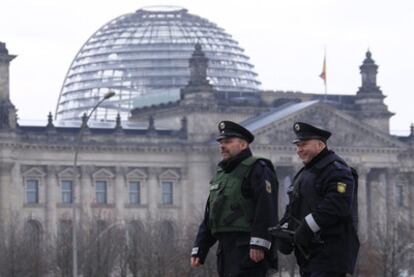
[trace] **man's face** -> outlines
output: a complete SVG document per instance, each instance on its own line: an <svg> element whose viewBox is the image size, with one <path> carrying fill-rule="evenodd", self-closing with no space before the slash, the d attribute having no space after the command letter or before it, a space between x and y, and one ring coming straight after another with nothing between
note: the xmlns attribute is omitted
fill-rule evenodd
<svg viewBox="0 0 414 277"><path fill-rule="evenodd" d="M229 137L231 138L224 138L218 141L221 155L223 160L226 160L230 158L235 156L248 147L248 143L244 140L239 138L233 137Z"/></svg>
<svg viewBox="0 0 414 277"><path fill-rule="evenodd" d="M296 144L296 152L300 159L306 164L308 163L316 156L325 148L325 144L321 141L316 139L310 139L312 140L300 141L294 144Z"/></svg>

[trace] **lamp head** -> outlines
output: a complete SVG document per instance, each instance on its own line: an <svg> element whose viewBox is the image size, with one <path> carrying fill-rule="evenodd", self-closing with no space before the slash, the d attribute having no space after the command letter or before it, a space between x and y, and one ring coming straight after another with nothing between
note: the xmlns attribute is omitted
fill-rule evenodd
<svg viewBox="0 0 414 277"><path fill-rule="evenodd" d="M103 99L105 99L105 100L110 98L114 96L115 94L115 92L111 91L107 92L104 96Z"/></svg>

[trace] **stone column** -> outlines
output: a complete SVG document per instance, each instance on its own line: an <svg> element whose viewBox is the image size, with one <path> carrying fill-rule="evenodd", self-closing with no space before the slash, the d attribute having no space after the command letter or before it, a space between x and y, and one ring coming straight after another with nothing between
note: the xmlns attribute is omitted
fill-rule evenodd
<svg viewBox="0 0 414 277"><path fill-rule="evenodd" d="M179 203L181 211L182 211L180 215L179 216L179 222L183 222L183 228L186 224L187 223L185 221L191 219L189 218L193 218L191 214L192 210L193 210L190 199L193 194L191 193L190 184L188 176L189 176L188 164L182 168L181 169L180 179L178 180L179 184L179 189L178 193L182 194L181 195L181 203Z"/></svg>
<svg viewBox="0 0 414 277"><path fill-rule="evenodd" d="M125 196L125 189L127 188L126 183L125 173L125 169L121 167L116 167L115 169L114 188L114 198L115 212L115 216L116 220L121 220L124 218Z"/></svg>
<svg viewBox="0 0 414 277"><path fill-rule="evenodd" d="M409 197L409 204L408 202L409 208L408 206L409 212L409 219L410 229L412 232L413 234L414 230L414 172L410 172L408 176L409 177L408 179ZM414 234L413 235L414 237Z"/></svg>
<svg viewBox="0 0 414 277"><path fill-rule="evenodd" d="M12 163L1 162L0 165L0 226L6 227L11 222L12 218L10 216L10 209L11 205L9 196L12 192L11 191L12 186L11 185L12 182L11 173L13 167ZM0 230L1 232L5 230Z"/></svg>
<svg viewBox="0 0 414 277"><path fill-rule="evenodd" d="M358 227L359 238L362 244L367 241L369 237L368 230L369 225L368 212L368 206L371 203L368 203L367 188L367 181L369 169L360 165L357 170L358 174L358 212L359 225Z"/></svg>
<svg viewBox="0 0 414 277"><path fill-rule="evenodd" d="M58 186L57 170L56 166L47 166L46 182L45 187L45 224L46 232L49 238L53 238L57 233L57 214L56 203L60 201Z"/></svg>
<svg viewBox="0 0 414 277"><path fill-rule="evenodd" d="M21 207L20 203L23 203L25 198L24 183L23 185L24 179L22 175L20 163L16 162L13 167L12 172L12 180L11 184L12 188L11 192L9 195L11 217L17 219L18 216L21 212Z"/></svg>
<svg viewBox="0 0 414 277"><path fill-rule="evenodd" d="M148 173L148 214L151 220L157 220L158 218L156 212L157 210L158 212L158 206L160 202L160 192L161 192L158 179L159 170L156 168L149 168Z"/></svg>
<svg viewBox="0 0 414 277"><path fill-rule="evenodd" d="M78 186L76 190L77 195L75 196L78 200L76 204L80 207L80 215L78 218L83 222L88 222L91 218L92 215L91 210L91 204L94 203L95 197L94 192L92 188L92 179L91 175L93 171L93 167L89 166L80 166L80 175L76 173L76 181Z"/></svg>
<svg viewBox="0 0 414 277"><path fill-rule="evenodd" d="M387 181L387 169L383 168L372 168L368 175L368 179L367 183L369 199L370 203L368 203L368 212L369 228L368 230L370 238L368 239L382 239L385 233L387 225L387 187L386 189Z"/></svg>
<svg viewBox="0 0 414 277"><path fill-rule="evenodd" d="M393 224L397 219L398 215L396 214L397 210L396 201L395 188L397 180L397 177L400 173L398 169L394 168L389 168L387 169L386 182L386 194L387 216L387 223Z"/></svg>
<svg viewBox="0 0 414 277"><path fill-rule="evenodd" d="M389 210L388 205L389 201L388 192L388 170L384 168L381 170L379 174L378 181L378 192L377 199L374 201L378 203L378 208L374 212L378 214L379 223L385 232L385 229L388 224L389 216L388 212Z"/></svg>

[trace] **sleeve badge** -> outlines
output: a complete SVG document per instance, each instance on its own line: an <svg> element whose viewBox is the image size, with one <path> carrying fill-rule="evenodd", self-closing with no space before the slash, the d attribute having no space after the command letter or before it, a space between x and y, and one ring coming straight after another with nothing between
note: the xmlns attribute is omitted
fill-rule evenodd
<svg viewBox="0 0 414 277"><path fill-rule="evenodd" d="M345 193L346 191L346 189L347 185L345 183L339 182L337 184L337 191L340 193Z"/></svg>
<svg viewBox="0 0 414 277"><path fill-rule="evenodd" d="M272 188L271 183L267 180L265 181L266 187L266 191L270 194L272 192Z"/></svg>

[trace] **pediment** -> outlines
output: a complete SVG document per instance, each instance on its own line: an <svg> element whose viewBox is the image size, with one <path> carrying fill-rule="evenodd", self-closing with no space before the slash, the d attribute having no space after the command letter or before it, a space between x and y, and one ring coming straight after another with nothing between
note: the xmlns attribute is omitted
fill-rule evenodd
<svg viewBox="0 0 414 277"><path fill-rule="evenodd" d="M175 180L179 179L180 176L176 171L169 169L160 174L160 179L171 180Z"/></svg>
<svg viewBox="0 0 414 277"><path fill-rule="evenodd" d="M305 122L319 126L332 132L332 136L329 140L329 145L336 147L358 147L381 148L394 148L405 147L402 143L388 134L379 131L372 127L328 104L317 102L312 103L312 104L291 113L286 113L286 115L277 117L274 121L268 122L264 125L252 130L256 137L256 143L265 144L270 144L283 145L290 144L294 137L292 127L294 122L300 121ZM255 125L250 122L251 127Z"/></svg>
<svg viewBox="0 0 414 277"><path fill-rule="evenodd" d="M139 169L135 169L131 171L127 174L127 178L132 179L145 179L147 178L147 174L143 171Z"/></svg>
<svg viewBox="0 0 414 277"><path fill-rule="evenodd" d="M58 173L58 176L61 178L73 178L74 172L72 166L71 168L67 168Z"/></svg>
<svg viewBox="0 0 414 277"><path fill-rule="evenodd" d="M114 178L114 174L110 171L106 169L100 169L94 173L93 176L94 179L103 179Z"/></svg>
<svg viewBox="0 0 414 277"><path fill-rule="evenodd" d="M33 167L23 172L22 175L26 177L44 177L46 175L44 171L41 169L37 167Z"/></svg>

